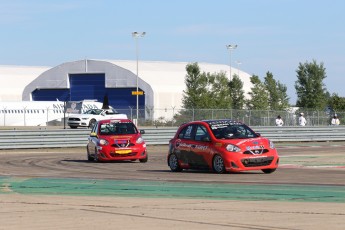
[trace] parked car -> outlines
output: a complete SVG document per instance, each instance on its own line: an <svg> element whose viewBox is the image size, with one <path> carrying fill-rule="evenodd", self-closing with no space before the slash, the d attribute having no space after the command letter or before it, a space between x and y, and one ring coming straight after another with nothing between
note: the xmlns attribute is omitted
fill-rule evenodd
<svg viewBox="0 0 345 230"><path fill-rule="evenodd" d="M92 128L97 121L103 119L126 119L128 118L126 114L120 114L115 111L116 110L110 109L91 109L81 114L71 114L68 119L67 124L71 128L75 129L79 127L87 127Z"/></svg>
<svg viewBox="0 0 345 230"><path fill-rule="evenodd" d="M261 170L265 173L272 173L277 169L279 161L279 157L273 142L255 132L245 124L227 119L220 120L206 120L189 122L180 126L174 137L169 142L169 150L167 158L168 165L173 172L178 172L184 169L201 169L212 170L217 173L246 171L247 170Z"/></svg>
<svg viewBox="0 0 345 230"><path fill-rule="evenodd" d="M138 130L134 123L128 119L108 119L98 121L93 128L90 135L88 139L87 148L87 159L90 161L109 161L128 160L133 161L138 160L143 163L148 161L148 157L146 148L146 144L144 140L141 135L146 132L143 130Z"/></svg>

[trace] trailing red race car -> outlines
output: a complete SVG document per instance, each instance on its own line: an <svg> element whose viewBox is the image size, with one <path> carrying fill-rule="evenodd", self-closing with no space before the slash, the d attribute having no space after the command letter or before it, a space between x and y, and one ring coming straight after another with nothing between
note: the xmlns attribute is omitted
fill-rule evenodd
<svg viewBox="0 0 345 230"><path fill-rule="evenodd" d="M174 137L169 143L169 152L167 158L168 165L172 171L177 172L186 169L203 169L212 170L217 173L223 173L227 171L234 172L250 170L261 170L265 173L272 173L277 169L279 161L279 157L273 143L269 140L260 136L260 134L255 132L246 125L242 123L227 119L220 120L211 120L195 121L184 124L180 127Z"/></svg>
<svg viewBox="0 0 345 230"><path fill-rule="evenodd" d="M89 161L109 161L128 160L133 161L138 160L141 162L148 162L148 157L145 142L141 135L141 134L145 133L144 130L138 130L131 120L127 119L110 119L106 120L99 120L93 128L91 133L88 139L87 150L87 157Z"/></svg>

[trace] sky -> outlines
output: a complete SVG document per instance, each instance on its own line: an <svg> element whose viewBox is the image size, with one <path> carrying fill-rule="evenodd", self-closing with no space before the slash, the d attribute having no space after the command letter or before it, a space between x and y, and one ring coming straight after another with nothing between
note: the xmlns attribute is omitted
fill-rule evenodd
<svg viewBox="0 0 345 230"><path fill-rule="evenodd" d="M309 63L314 60L319 64L323 63L327 76L324 82L326 88L331 94L335 93L345 98L345 0L235 0L114 0L0 0L0 65L48 66L53 67L66 62L85 59L136 60L136 47L132 32L147 32L143 38L138 39L139 60L152 61L187 62L202 62L230 65L230 54L225 45L238 45L236 49L231 51L231 65L248 73L258 75L262 81L268 71L272 73L275 79L286 85L290 103L294 104L297 98L294 85L297 79L296 71L300 63Z"/></svg>

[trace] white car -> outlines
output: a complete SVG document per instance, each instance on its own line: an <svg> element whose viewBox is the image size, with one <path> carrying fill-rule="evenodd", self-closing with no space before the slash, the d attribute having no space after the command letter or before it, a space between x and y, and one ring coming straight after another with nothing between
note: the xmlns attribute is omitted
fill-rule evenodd
<svg viewBox="0 0 345 230"><path fill-rule="evenodd" d="M92 128L97 121L105 119L128 119L127 115L125 114L120 114L115 111L111 109L91 109L82 114L70 114L67 123L70 128L75 129L79 127L87 127Z"/></svg>

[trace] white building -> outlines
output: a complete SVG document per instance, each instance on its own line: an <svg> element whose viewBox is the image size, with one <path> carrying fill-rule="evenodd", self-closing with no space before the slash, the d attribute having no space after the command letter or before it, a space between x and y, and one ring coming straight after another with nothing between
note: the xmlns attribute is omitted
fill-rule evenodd
<svg viewBox="0 0 345 230"><path fill-rule="evenodd" d="M136 96L133 96L131 92L136 91L137 81L137 61L113 60L79 60L64 63L55 67L33 66L0 66L1 91L0 96L0 101L26 101L37 100L44 101L57 99L62 101L67 100L97 99L102 102L105 94L109 96L110 103L113 107L119 110L124 110L135 109L136 105ZM147 109L155 109L154 118L162 117L171 117L173 113L166 112L175 109L180 109L182 105L183 90L185 90L185 83L186 69L187 62L140 61L138 62L138 83L139 91L144 91L144 96L139 96L139 109L143 112ZM229 75L229 65L205 63L198 63L202 72L216 73L223 72ZM247 95L252 85L250 82L250 75L238 69L232 68L231 73L239 75L244 84L244 90Z"/></svg>

